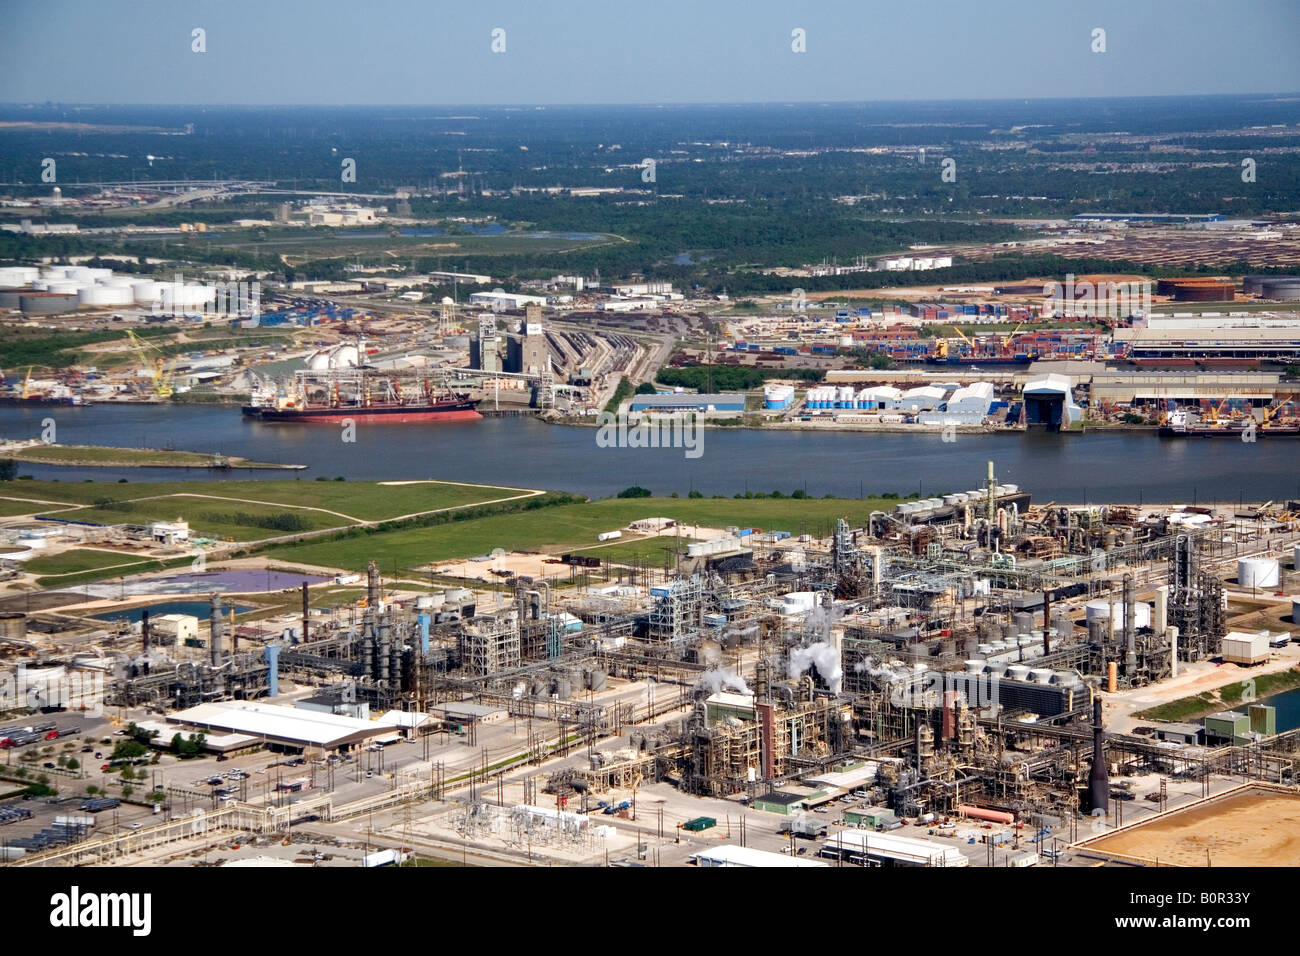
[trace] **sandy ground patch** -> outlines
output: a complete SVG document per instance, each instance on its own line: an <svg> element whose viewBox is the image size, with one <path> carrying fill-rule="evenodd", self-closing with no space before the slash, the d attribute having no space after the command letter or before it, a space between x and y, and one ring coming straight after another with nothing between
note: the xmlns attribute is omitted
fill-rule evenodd
<svg viewBox="0 0 1300 956"><path fill-rule="evenodd" d="M1300 866L1300 795L1287 795L1263 792L1248 792L1196 808L1171 814L1164 818L1089 844L1092 848L1187 866Z"/></svg>

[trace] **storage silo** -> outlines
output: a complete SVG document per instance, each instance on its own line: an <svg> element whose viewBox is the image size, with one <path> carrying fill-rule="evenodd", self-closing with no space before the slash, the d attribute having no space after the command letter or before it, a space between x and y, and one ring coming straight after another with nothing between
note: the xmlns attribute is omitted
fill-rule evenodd
<svg viewBox="0 0 1300 956"><path fill-rule="evenodd" d="M132 286L135 303L148 305L158 302L162 294L163 284L153 280L135 281Z"/></svg>
<svg viewBox="0 0 1300 956"><path fill-rule="evenodd" d="M18 287L25 286L39 279L40 275L39 270L31 267L15 266L0 267L0 286L9 287Z"/></svg>
<svg viewBox="0 0 1300 956"><path fill-rule="evenodd" d="M1238 585L1243 588L1277 588L1279 581L1279 563L1276 559L1264 558L1247 558L1238 560Z"/></svg>
<svg viewBox="0 0 1300 956"><path fill-rule="evenodd" d="M1095 622L1101 626L1103 633L1109 628L1108 621L1110 613L1110 603L1105 600L1095 600L1088 602L1085 606L1086 621L1090 626L1090 635L1092 631L1091 625ZM1143 602L1136 602L1135 607L1135 624L1137 628L1149 627L1151 622L1151 606ZM1122 602L1117 598L1114 604L1116 614L1115 629L1117 633L1124 627L1124 607Z"/></svg>
<svg viewBox="0 0 1300 956"><path fill-rule="evenodd" d="M1243 294L1258 296L1262 294L1264 284L1267 282L1287 278L1300 278L1300 277L1293 277L1269 275L1248 275L1243 277Z"/></svg>
<svg viewBox="0 0 1300 956"><path fill-rule="evenodd" d="M44 291L35 291L19 294L19 306L22 312L28 314L60 314L72 311L77 307L77 295Z"/></svg>
<svg viewBox="0 0 1300 956"><path fill-rule="evenodd" d="M20 641L26 638L26 614L22 612L0 612L0 637Z"/></svg>
<svg viewBox="0 0 1300 956"><path fill-rule="evenodd" d="M129 306L134 303L133 289L113 286L96 285L83 287L78 294L79 304L83 306L100 307Z"/></svg>
<svg viewBox="0 0 1300 956"><path fill-rule="evenodd" d="M1261 297L1265 299L1280 301L1300 301L1300 278L1276 278L1265 281L1262 286Z"/></svg>

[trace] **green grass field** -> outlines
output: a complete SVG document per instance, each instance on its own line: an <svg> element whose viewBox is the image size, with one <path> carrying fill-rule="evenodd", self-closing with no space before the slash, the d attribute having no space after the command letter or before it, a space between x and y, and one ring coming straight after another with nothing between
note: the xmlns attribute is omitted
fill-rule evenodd
<svg viewBox="0 0 1300 956"><path fill-rule="evenodd" d="M519 489L454 483L425 483L394 485L375 482L345 482L294 480L256 481L216 481L132 482L124 483L36 481L12 482L0 487L0 494L10 498L30 498L90 505L103 497L119 501L177 495L193 496L204 495L232 500L204 505L202 510L230 511L240 504L239 498L254 503L281 504L303 509L314 508L337 512L356 520L383 520L414 513L502 500L525 493Z"/></svg>
<svg viewBox="0 0 1300 956"><path fill-rule="evenodd" d="M388 520L417 513L495 502L527 494L519 489L447 483L389 485L373 482L260 481L134 483L92 483L29 481L9 483L0 491L9 497L0 499L0 515L38 513L106 524L138 524L181 517L189 521L196 535L251 541L286 533L275 528L233 520L240 515L268 517L290 513L301 519L303 531L345 527L358 522ZM72 509L22 501L29 496L32 501L61 501L85 507ZM93 507L102 499L131 503L129 508Z"/></svg>
<svg viewBox="0 0 1300 956"><path fill-rule="evenodd" d="M606 499L587 503L552 507L511 515L493 516L436 526L277 547L268 552L279 559L360 571L372 557L380 561L386 574L401 569L419 569L427 564L484 554L498 547L511 550L556 552L596 546L598 533L619 529L638 518L669 517L684 523L683 537L690 537L690 524L708 527L740 526L821 535L829 533L840 515L862 524L871 510L892 509L894 502L871 499L647 499ZM649 552L661 558L663 543L651 542ZM628 542L631 547L644 547L644 543Z"/></svg>
<svg viewBox="0 0 1300 956"><path fill-rule="evenodd" d="M132 500L129 509L91 507L60 513L60 517L103 524L148 524L155 521L170 521L180 517L188 521L193 535L199 537L231 538L237 541L252 541L292 532L272 526L251 523L259 518L267 520L288 514L300 519L301 524L292 530L302 532L349 526L354 523L344 517L283 505L200 497L167 496ZM238 520L246 515L248 522Z"/></svg>
<svg viewBox="0 0 1300 956"><path fill-rule="evenodd" d="M39 575L57 575L100 570L111 567L116 568L121 565L131 566L137 570L145 570L147 566L157 566L157 562L136 555L121 553L112 553L89 549L74 549L60 554L33 558L23 564L26 570Z"/></svg>
<svg viewBox="0 0 1300 956"><path fill-rule="evenodd" d="M51 508L51 505L28 500L3 497L0 501L0 517L10 517L29 514L41 513Z"/></svg>
<svg viewBox="0 0 1300 956"><path fill-rule="evenodd" d="M109 465L175 467L210 467L212 459L210 454L200 452L173 450L64 445L38 445L16 451L11 457L21 462L53 464L79 464L83 463ZM259 463L250 463L242 459L232 459L233 464L252 466ZM276 467L267 463L260 463L264 467Z"/></svg>

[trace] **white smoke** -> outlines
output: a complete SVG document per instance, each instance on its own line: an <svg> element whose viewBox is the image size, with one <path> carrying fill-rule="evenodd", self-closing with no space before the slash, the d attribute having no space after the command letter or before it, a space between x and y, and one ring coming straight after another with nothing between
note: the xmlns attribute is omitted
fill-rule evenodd
<svg viewBox="0 0 1300 956"><path fill-rule="evenodd" d="M873 677L889 677L893 676L893 672L888 667L878 664L872 657L866 657L854 665L855 673L860 674L865 673Z"/></svg>
<svg viewBox="0 0 1300 956"><path fill-rule="evenodd" d="M839 652L834 646L824 640L809 645L795 648L790 651L788 670L788 676L792 679L798 679L813 666L832 692L837 694L841 691L843 676Z"/></svg>
<svg viewBox="0 0 1300 956"><path fill-rule="evenodd" d="M743 678L737 673L715 668L704 672L700 677L695 686L704 689L710 694L717 693L723 690L729 690L743 694L750 694L751 692Z"/></svg>
<svg viewBox="0 0 1300 956"><path fill-rule="evenodd" d="M804 620L805 630L808 636L816 641L829 642L832 626L837 619L843 615L843 608L837 608L833 604L828 606L818 603L806 613Z"/></svg>

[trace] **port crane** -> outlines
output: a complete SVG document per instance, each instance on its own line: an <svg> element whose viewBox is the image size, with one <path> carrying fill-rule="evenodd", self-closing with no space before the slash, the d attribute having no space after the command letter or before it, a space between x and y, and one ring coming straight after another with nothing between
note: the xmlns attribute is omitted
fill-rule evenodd
<svg viewBox="0 0 1300 956"><path fill-rule="evenodd" d="M131 329L127 329L126 334L140 361L142 366L147 369L152 369L152 387L156 396L160 398L170 398L174 391L170 374L166 367L165 358L157 348L147 343L142 339ZM149 348L159 353L151 360L148 354Z"/></svg>

